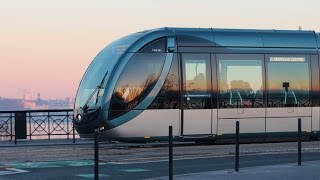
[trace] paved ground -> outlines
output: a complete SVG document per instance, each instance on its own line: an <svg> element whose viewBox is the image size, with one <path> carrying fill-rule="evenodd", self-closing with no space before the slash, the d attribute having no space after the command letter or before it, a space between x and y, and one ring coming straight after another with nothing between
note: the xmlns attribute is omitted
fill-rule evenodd
<svg viewBox="0 0 320 180"><path fill-rule="evenodd" d="M311 162L306 162L301 166L292 163L288 164L274 165L253 167L247 168L242 168L238 173L231 169L227 170L214 171L198 173L193 173L173 176L175 180L195 180L193 179L202 180L208 179L217 180L257 180L255 179L264 180L303 180L301 179L310 180L320 180L320 170L319 172L320 165L320 161L309 161ZM162 177L158 178L151 178L147 180L167 180L169 177Z"/></svg>
<svg viewBox="0 0 320 180"><path fill-rule="evenodd" d="M319 174L317 170L312 174L300 174L310 172L303 168L307 165L297 168L296 165L284 166L283 171L277 165L275 168L272 166L262 167L254 169L248 169L245 167L251 167L269 165L273 165L296 162L297 158L295 153L283 153L281 154L265 154L245 155L240 158L240 173L235 173L232 169L234 166L234 156L210 157L202 157L183 159L175 158L173 167L175 179L221 179L236 179L240 178L255 179L261 175L265 179L275 179L272 177L281 177L282 180L285 178L295 177L295 173L300 175L296 177L312 177ZM6 170L9 171L16 171L16 174L0 175L0 178L5 179L29 179L34 180L47 179L51 180L70 179L93 179L93 162L85 160L74 160L72 161L54 161L46 162L24 163L14 163L8 164L16 169ZM153 161L129 162L108 163L100 162L100 175L101 179L106 179L133 180L153 178L162 179L167 179L166 175L168 174L168 161L155 160ZM320 153L304 153L304 162L312 160L320 160ZM320 167L320 162L312 168L314 170ZM271 176L264 176L269 172L276 173ZM294 166L294 169L289 168Z"/></svg>
<svg viewBox="0 0 320 180"><path fill-rule="evenodd" d="M297 152L296 154L297 143L292 142L288 143L248 144L240 144L240 173L235 173L231 170L234 166L234 145L218 145L186 146L183 144L177 144L174 148L174 169L175 179L206 179L208 176L221 177L221 179L240 178L246 176L256 179L255 175L250 173L243 167L252 167L264 165L272 165L277 164L292 163L297 161ZM0 146L0 165L11 166L8 168L0 170L0 179L88 179L92 178L93 168L93 146L92 142L78 142L78 144L61 144L57 145L49 144L43 145L39 144L35 144L27 146ZM168 172L168 148L163 146L164 144L151 145L149 144L108 144L102 143L100 150L100 172L102 178L123 179L137 179L154 178L166 176ZM309 161L320 160L320 142L303 142L303 162ZM307 173L309 172L305 166L310 166L320 168L320 163L313 165L309 165L305 164L297 170L290 168L294 172L300 172ZM258 168L255 173L262 175L263 170ZM273 173L277 168L271 168ZM191 176L190 173L196 173Z"/></svg>
<svg viewBox="0 0 320 180"><path fill-rule="evenodd" d="M37 144L30 146L13 146L0 147L0 165L6 162L33 162L40 161L63 160L81 159L93 159L93 143L87 141L79 142L75 145L71 143L67 144ZM114 144L101 143L100 146L100 159L105 162L111 162L124 161L128 162L145 161L149 159L156 160L167 159L168 153L168 148L164 146L164 143L146 144L128 144L124 143ZM234 145L216 145L186 146L183 144L179 144L174 147L174 157L187 157L212 156L233 155L235 151ZM240 154L272 153L297 152L297 142L290 142L288 143L276 143L254 144L240 144ZM303 152L320 152L320 141L314 141L310 142L302 142Z"/></svg>

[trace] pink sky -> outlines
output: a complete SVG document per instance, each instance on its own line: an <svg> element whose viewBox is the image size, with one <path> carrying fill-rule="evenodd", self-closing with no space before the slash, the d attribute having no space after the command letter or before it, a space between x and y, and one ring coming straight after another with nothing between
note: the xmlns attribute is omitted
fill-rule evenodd
<svg viewBox="0 0 320 180"><path fill-rule="evenodd" d="M261 1L249 0L238 1L234 0L221 1L217 0L200 0L196 1L172 0L153 1L147 0L107 0L103 1L59 0L52 1L40 0L18 1L5 0L1 2L0 13L0 97L8 97L21 98L23 94L29 92L35 95L40 91L42 98L53 98L74 97L83 74L89 64L99 51L112 41L127 34L146 29L169 26L182 27L244 28L281 29L298 29L299 25L304 29L320 31L320 0L300 1L284 0L280 2L276 0Z"/></svg>

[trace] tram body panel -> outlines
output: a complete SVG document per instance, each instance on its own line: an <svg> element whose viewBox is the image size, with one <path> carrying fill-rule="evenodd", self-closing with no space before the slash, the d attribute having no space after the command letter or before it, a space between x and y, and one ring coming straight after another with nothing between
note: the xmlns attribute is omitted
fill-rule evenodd
<svg viewBox="0 0 320 180"><path fill-rule="evenodd" d="M217 135L234 134L235 132L236 126L236 122L239 121L240 125L240 132L243 133L265 133L265 118L248 118L234 119L230 119L227 118L223 119L218 119L218 130Z"/></svg>
<svg viewBox="0 0 320 180"><path fill-rule="evenodd" d="M265 133L265 115L266 109L264 108L238 108L234 109L219 109L218 112L218 133L216 133L220 135L223 134L233 134L235 131L235 125L236 121L239 121L241 125L241 133Z"/></svg>
<svg viewBox="0 0 320 180"><path fill-rule="evenodd" d="M319 131L320 127L320 122L319 124L320 118L320 107L312 107L312 126L311 124L312 128L312 131Z"/></svg>
<svg viewBox="0 0 320 180"><path fill-rule="evenodd" d="M286 107L282 108L267 108L267 112L266 117L269 118L273 118L290 117L311 117L312 114L311 109L313 108L309 107Z"/></svg>
<svg viewBox="0 0 320 180"><path fill-rule="evenodd" d="M268 108L267 110L266 125L266 132L296 132L297 130L298 118L302 118L302 131L304 131L311 132L312 128L311 127L311 118L312 116L311 107L287 107L285 108Z"/></svg>
<svg viewBox="0 0 320 180"><path fill-rule="evenodd" d="M278 118L274 117L276 118L267 118L266 121L266 133L282 133L291 132L295 133L297 132L298 124L298 118L301 118L301 122L302 128L301 130L307 132L311 132L311 117L286 117Z"/></svg>
<svg viewBox="0 0 320 180"><path fill-rule="evenodd" d="M218 109L213 109L211 110L212 112L212 126L211 124L212 133L213 135L217 135L218 133Z"/></svg>
<svg viewBox="0 0 320 180"><path fill-rule="evenodd" d="M237 118L241 119L250 118L265 118L266 112L266 108L236 108L234 109L219 109L218 112L218 119L226 119Z"/></svg>
<svg viewBox="0 0 320 180"><path fill-rule="evenodd" d="M217 118L212 115L212 110L210 109L197 109L195 110L184 110L183 129L183 135L211 135L212 133L212 118Z"/></svg>
<svg viewBox="0 0 320 180"><path fill-rule="evenodd" d="M120 138L134 138L138 137L147 139L157 137L166 137L168 134L168 127L173 125L173 136L180 136L180 110L174 109L168 109L164 110L146 110L144 111L136 117L126 123L112 129L102 134L107 138L113 139Z"/></svg>

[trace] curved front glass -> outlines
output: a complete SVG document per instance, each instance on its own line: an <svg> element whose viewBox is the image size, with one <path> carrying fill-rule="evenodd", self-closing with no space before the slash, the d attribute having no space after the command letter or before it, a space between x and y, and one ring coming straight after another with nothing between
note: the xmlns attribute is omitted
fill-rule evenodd
<svg viewBox="0 0 320 180"><path fill-rule="evenodd" d="M130 35L113 42L101 51L92 62L88 68L80 84L76 97L75 108L83 107L84 105L91 106L96 105L99 101L99 97L103 95L104 89L98 87L104 83L104 78L109 70L114 66L116 62L123 54L132 43L133 43L143 35L142 33L136 33L131 35Z"/></svg>
<svg viewBox="0 0 320 180"><path fill-rule="evenodd" d="M112 96L111 102L111 106L109 115L109 119L113 119L120 116L124 114L130 110L135 108L139 103L143 101L153 88L157 81L159 77L163 67L166 57L166 53L135 53L129 61L124 68L119 78Z"/></svg>

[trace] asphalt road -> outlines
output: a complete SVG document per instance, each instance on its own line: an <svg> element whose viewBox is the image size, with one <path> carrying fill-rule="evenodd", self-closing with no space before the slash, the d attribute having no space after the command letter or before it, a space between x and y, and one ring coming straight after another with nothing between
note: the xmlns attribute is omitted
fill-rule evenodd
<svg viewBox="0 0 320 180"><path fill-rule="evenodd" d="M19 169L15 171L24 170L29 171L8 175L2 175L0 170L0 179L60 179L93 179L94 166L92 161L86 160L60 161L29 163L14 163L10 166ZM151 159L145 160L131 162L124 161L114 162L101 162L100 169L100 179L129 179L131 180L152 178L166 176L168 175L168 161L164 160ZM203 156L199 157L175 158L173 167L174 169L174 175L201 172L222 170L234 168L234 155L226 155L224 156ZM276 154L267 153L263 154L240 155L240 169L246 167L250 167L279 164L292 163L297 162L297 153L282 153ZM309 161L320 160L320 152L304 152L302 159L304 161Z"/></svg>

